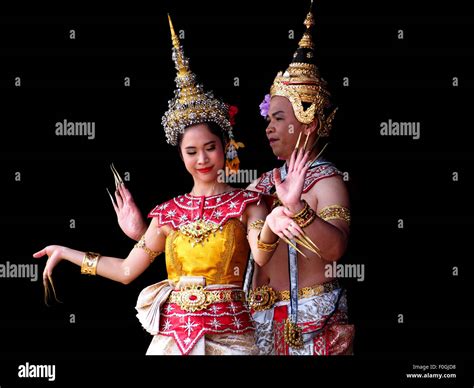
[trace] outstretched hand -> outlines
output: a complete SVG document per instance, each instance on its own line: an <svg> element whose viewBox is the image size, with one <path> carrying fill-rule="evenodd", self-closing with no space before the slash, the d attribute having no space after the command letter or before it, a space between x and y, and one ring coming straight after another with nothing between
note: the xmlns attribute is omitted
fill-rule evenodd
<svg viewBox="0 0 474 388"><path fill-rule="evenodd" d="M275 169L273 170L277 196L284 206L290 209L297 207L301 202L301 195L303 191L306 173L309 167L308 159L310 154L310 151L305 152L303 148L295 149L292 154L288 163L288 170L284 182L281 181L280 169Z"/></svg>
<svg viewBox="0 0 474 388"><path fill-rule="evenodd" d="M38 259L43 257L43 256L47 255L48 257L45 268L43 272L43 283L46 285L49 277L50 279L53 271L53 270L57 265L63 258L64 247L57 245L50 245L37 252L33 254L33 257Z"/></svg>

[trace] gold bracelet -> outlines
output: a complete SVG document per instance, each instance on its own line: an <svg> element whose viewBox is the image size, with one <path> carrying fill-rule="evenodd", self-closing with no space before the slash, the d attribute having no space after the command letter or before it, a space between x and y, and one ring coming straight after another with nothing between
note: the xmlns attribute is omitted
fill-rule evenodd
<svg viewBox="0 0 474 388"><path fill-rule="evenodd" d="M257 248L263 251L268 252L273 252L276 248L280 240L280 238L275 242L271 244L265 243L260 240L260 232L257 239Z"/></svg>
<svg viewBox="0 0 474 388"><path fill-rule="evenodd" d="M264 226L265 221L261 219L258 219L249 224L249 228L254 229L260 230L263 229L263 224Z"/></svg>
<svg viewBox="0 0 474 388"><path fill-rule="evenodd" d="M318 214L320 218L326 221L330 220L339 219L345 221L350 225L351 220L350 211L349 209L340 205L331 205L323 208Z"/></svg>
<svg viewBox="0 0 474 388"><path fill-rule="evenodd" d="M305 200L303 200L304 204L304 208L292 217L293 220L302 228L306 227L312 223L316 218L316 213L309 205Z"/></svg>
<svg viewBox="0 0 474 388"><path fill-rule="evenodd" d="M89 252L85 252L81 266L81 274L90 275L91 275L95 276L98 262L101 255L99 253Z"/></svg>
<svg viewBox="0 0 474 388"><path fill-rule="evenodd" d="M143 234L139 241L134 245L134 248L140 248L144 250L150 258L150 262L153 263L154 259L163 252L156 252L149 249L146 245L145 238L145 234Z"/></svg>
<svg viewBox="0 0 474 388"><path fill-rule="evenodd" d="M313 209L309 208L309 210L305 217L304 218L296 219L295 220L300 227L303 228L307 227L309 225L315 220L317 216L315 211Z"/></svg>
<svg viewBox="0 0 474 388"><path fill-rule="evenodd" d="M299 212L292 216L292 218L298 218L302 216L306 213L307 213L309 208L310 208L308 203L304 200L302 200L303 204L304 204L303 209L299 211Z"/></svg>

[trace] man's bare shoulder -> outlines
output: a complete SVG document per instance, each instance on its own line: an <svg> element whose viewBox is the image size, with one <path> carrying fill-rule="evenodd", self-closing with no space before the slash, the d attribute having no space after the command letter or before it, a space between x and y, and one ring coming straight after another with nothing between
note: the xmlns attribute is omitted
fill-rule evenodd
<svg viewBox="0 0 474 388"><path fill-rule="evenodd" d="M349 197L346 185L344 181L339 174L319 180L304 196L304 197L312 207L317 209L318 211L324 207L336 204L346 207L349 207Z"/></svg>

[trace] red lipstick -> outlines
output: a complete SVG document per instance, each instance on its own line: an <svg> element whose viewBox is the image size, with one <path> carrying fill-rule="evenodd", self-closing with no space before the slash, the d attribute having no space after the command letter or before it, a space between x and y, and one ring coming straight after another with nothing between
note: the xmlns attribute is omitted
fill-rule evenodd
<svg viewBox="0 0 474 388"><path fill-rule="evenodd" d="M212 167L206 167L208 168L196 169L196 170L201 173L205 173L209 172L214 168Z"/></svg>

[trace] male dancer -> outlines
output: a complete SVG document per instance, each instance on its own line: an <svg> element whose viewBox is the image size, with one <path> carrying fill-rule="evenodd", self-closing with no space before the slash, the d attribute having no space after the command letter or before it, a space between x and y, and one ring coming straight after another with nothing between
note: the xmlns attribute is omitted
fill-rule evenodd
<svg viewBox="0 0 474 388"><path fill-rule="evenodd" d="M272 195L274 210L293 217L295 223L299 225L313 244L298 244L297 234L291 226L279 233L294 241L298 250L289 245L280 243L270 261L262 267L254 265L253 286L249 300L257 327L256 334L257 344L263 354L290 355L302 354L307 355L351 354L354 326L347 324L347 310L345 293L336 280L326 276L326 268L341 258L346 248L349 234L350 215L348 194L340 173L335 166L319 157L323 150L321 139L329 136L335 111L325 115L330 105L326 82L320 76L314 61L314 46L311 35L314 19L311 10L304 21L306 29L287 71L278 73L265 100L261 105L261 112L268 122L266 133L274 154L280 159L286 161L282 167L266 173L250 185L249 189ZM306 174L302 195L298 198L288 197L287 186L282 183L296 156L295 148L310 150L312 163Z"/></svg>

